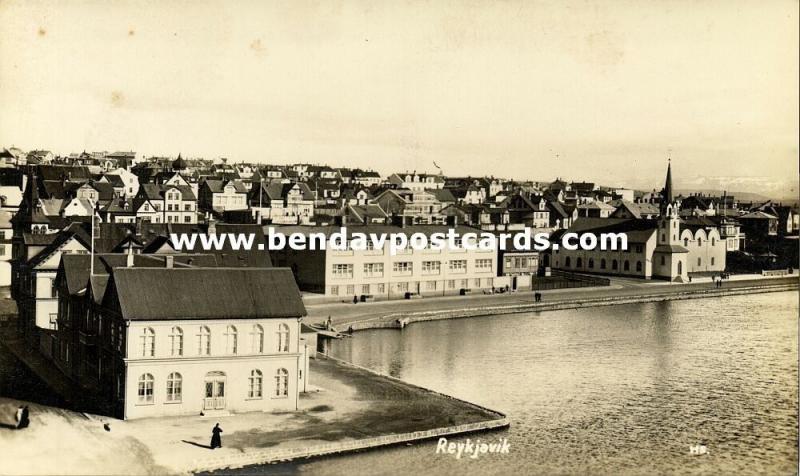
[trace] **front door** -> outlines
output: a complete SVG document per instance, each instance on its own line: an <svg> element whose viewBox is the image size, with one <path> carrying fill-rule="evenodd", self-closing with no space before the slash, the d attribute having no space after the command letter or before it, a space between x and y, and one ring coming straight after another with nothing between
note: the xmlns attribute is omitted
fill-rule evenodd
<svg viewBox="0 0 800 476"><path fill-rule="evenodd" d="M208 410L225 409L225 385L226 381L225 374L221 372L210 372L206 375L205 384L204 409Z"/></svg>

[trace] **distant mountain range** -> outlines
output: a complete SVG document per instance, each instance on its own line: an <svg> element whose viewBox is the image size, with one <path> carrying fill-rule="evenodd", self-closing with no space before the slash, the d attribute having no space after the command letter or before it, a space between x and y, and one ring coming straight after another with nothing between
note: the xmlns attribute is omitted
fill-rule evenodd
<svg viewBox="0 0 800 476"><path fill-rule="evenodd" d="M686 195L690 193L702 193L708 195L720 195L725 191L730 195L734 195L737 200L748 202L753 201L763 201L772 200L786 203L798 201L798 185L797 178L778 179L767 177L751 176L696 176L685 178L675 179L676 193Z"/></svg>

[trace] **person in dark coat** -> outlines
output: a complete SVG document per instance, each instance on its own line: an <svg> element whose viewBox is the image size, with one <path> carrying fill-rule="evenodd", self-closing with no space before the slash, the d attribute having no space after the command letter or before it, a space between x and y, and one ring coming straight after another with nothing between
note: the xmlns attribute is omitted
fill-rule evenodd
<svg viewBox="0 0 800 476"><path fill-rule="evenodd" d="M28 427L30 422L29 417L29 408L26 404L22 409L21 419L20 420L19 424L19 428L24 428Z"/></svg>
<svg viewBox="0 0 800 476"><path fill-rule="evenodd" d="M212 436L210 445L212 450L219 447L220 448L222 447L221 440L221 436L220 434L224 431L219 427L219 423L217 423L212 430Z"/></svg>

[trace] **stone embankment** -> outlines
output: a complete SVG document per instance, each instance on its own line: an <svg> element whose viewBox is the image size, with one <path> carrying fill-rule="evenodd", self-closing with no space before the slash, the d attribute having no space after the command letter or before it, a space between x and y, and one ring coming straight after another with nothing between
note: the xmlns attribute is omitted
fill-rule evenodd
<svg viewBox="0 0 800 476"><path fill-rule="evenodd" d="M412 323L418 322L516 313L560 310L612 305L694 299L798 290L798 283L774 282L765 281L757 284L738 285L727 283L721 288L706 288L691 290L679 290L659 292L647 292L640 295L615 295L611 290L607 295L573 299L565 298L550 301L467 307L430 311L399 312L381 315L373 318L345 321L338 325L338 329L355 331L373 329L401 329Z"/></svg>

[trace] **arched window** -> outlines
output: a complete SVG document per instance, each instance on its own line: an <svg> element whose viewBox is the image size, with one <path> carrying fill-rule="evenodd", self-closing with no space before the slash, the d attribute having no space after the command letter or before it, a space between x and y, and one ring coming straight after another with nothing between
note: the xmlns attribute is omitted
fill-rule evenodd
<svg viewBox="0 0 800 476"><path fill-rule="evenodd" d="M275 378L276 380L275 395L279 397L288 396L288 386L289 380L288 376L289 374L287 370L283 368L279 368L277 372Z"/></svg>
<svg viewBox="0 0 800 476"><path fill-rule="evenodd" d="M612 261L612 270L617 270L618 268L618 263L616 259L615 259L613 260Z"/></svg>
<svg viewBox="0 0 800 476"><path fill-rule="evenodd" d="M678 275L681 275L682 273L682 261L678 261L678 264L677 269Z"/></svg>
<svg viewBox="0 0 800 476"><path fill-rule="evenodd" d="M600 269L606 269L606 259L602 258L600 262Z"/></svg>
<svg viewBox="0 0 800 476"><path fill-rule="evenodd" d="M699 256L697 260L697 265L700 266L701 266L702 262L702 260Z"/></svg>
<svg viewBox="0 0 800 476"><path fill-rule="evenodd" d="M252 327L251 334L251 352L256 353L263 353L264 349L264 331L261 325L256 324Z"/></svg>
<svg viewBox="0 0 800 476"><path fill-rule="evenodd" d="M661 264L663 267L666 263L665 257L663 254L661 257Z"/></svg>
<svg viewBox="0 0 800 476"><path fill-rule="evenodd" d="M176 326L171 329L170 337L171 355L174 356L183 356L183 332L181 328Z"/></svg>
<svg viewBox="0 0 800 476"><path fill-rule="evenodd" d="M288 325L282 323L279 326L277 334L278 334L278 352L289 352L289 329Z"/></svg>
<svg viewBox="0 0 800 476"><path fill-rule="evenodd" d="M238 335L237 330L235 326L229 325L226 329L225 335L226 345L226 352L229 354L236 354L238 345Z"/></svg>
<svg viewBox="0 0 800 476"><path fill-rule="evenodd" d="M687 247L688 247L689 243L689 239L688 238L684 238L684 246Z"/></svg>
<svg viewBox="0 0 800 476"><path fill-rule="evenodd" d="M565 258L565 267L570 267L571 263L571 259L569 256Z"/></svg>
<svg viewBox="0 0 800 476"><path fill-rule="evenodd" d="M206 326L201 326L199 330L198 337L198 355L210 355L211 345L210 337L211 337L209 328Z"/></svg>
<svg viewBox="0 0 800 476"><path fill-rule="evenodd" d="M154 400L153 387L154 389L154 379L152 375L148 373L140 376L138 382L138 403L143 404L152 404Z"/></svg>
<svg viewBox="0 0 800 476"><path fill-rule="evenodd" d="M712 237L711 240L711 246L715 246L715 238Z"/></svg>
<svg viewBox="0 0 800 476"><path fill-rule="evenodd" d="M148 327L143 329L140 337L141 347L141 355L144 357L150 357L154 356L155 350L155 333L153 329Z"/></svg>
<svg viewBox="0 0 800 476"><path fill-rule="evenodd" d="M642 263L641 261L637 261L636 264L636 270L637 272L641 272L642 270Z"/></svg>
<svg viewBox="0 0 800 476"><path fill-rule="evenodd" d="M588 261L588 267L589 269L593 269L594 267L594 262L593 258L589 258Z"/></svg>
<svg viewBox="0 0 800 476"><path fill-rule="evenodd" d="M698 246L702 246L702 241L703 241L701 237L698 237Z"/></svg>
<svg viewBox="0 0 800 476"><path fill-rule="evenodd" d="M262 372L256 369L253 369L250 374L249 381L248 398L262 398L263 379Z"/></svg>
<svg viewBox="0 0 800 476"><path fill-rule="evenodd" d="M180 373L174 372L168 375L167 382L167 393L166 402L180 402L182 399L182 377Z"/></svg>
<svg viewBox="0 0 800 476"><path fill-rule="evenodd" d="M580 257L579 256L576 260L576 268L581 268L582 266L582 258Z"/></svg>
<svg viewBox="0 0 800 476"><path fill-rule="evenodd" d="M625 271L629 271L630 269L630 265L628 260L625 260L623 266L623 270Z"/></svg>

